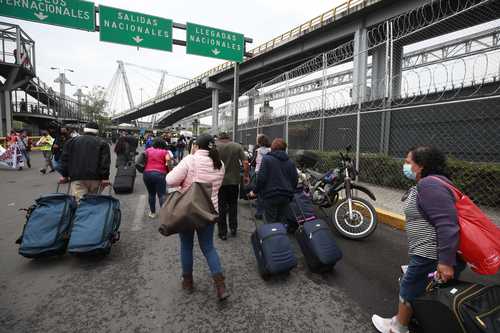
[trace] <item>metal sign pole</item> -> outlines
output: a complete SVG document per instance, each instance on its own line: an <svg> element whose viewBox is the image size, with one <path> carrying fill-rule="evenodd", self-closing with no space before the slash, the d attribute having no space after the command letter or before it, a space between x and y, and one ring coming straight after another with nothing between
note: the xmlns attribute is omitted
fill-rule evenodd
<svg viewBox="0 0 500 333"><path fill-rule="evenodd" d="M233 132L232 137L234 142L236 142L237 134L238 123L238 119L239 93L239 65L236 61L234 64L234 80L233 101Z"/></svg>

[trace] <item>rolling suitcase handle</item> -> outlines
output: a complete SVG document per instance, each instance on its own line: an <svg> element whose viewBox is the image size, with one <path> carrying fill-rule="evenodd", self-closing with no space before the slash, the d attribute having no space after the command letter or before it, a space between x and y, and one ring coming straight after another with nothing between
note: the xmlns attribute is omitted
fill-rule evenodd
<svg viewBox="0 0 500 333"><path fill-rule="evenodd" d="M299 223L301 227L303 224L304 223L316 219L316 217L311 217L307 218L304 213L302 209L298 200L297 200L294 195L293 200L298 208L301 216L302 216L302 220L300 221L303 223ZM295 217L296 217L296 213L293 208L293 207L290 206L290 208Z"/></svg>
<svg viewBox="0 0 500 333"><path fill-rule="evenodd" d="M68 184L68 188L67 189L66 194L69 195L71 187L71 181L70 181L66 184ZM61 183L58 182L57 184L56 193L63 193L59 191L60 189Z"/></svg>
<svg viewBox="0 0 500 333"><path fill-rule="evenodd" d="M112 196L111 190L113 189L113 184L110 182L108 186L109 187L108 191L108 195L111 196ZM102 183L100 183L98 189L97 194L99 194L103 192L104 190L104 188L102 188Z"/></svg>

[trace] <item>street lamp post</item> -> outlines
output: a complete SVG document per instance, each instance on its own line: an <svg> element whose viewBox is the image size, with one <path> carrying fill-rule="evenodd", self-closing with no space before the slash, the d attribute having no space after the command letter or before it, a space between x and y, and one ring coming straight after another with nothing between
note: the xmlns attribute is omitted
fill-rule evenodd
<svg viewBox="0 0 500 333"><path fill-rule="evenodd" d="M71 83L67 78L65 73L68 72L74 73L74 70L66 68L62 69L58 67L52 67L49 69L53 70L57 70L59 71L59 75L54 81L55 83L59 83L60 87L60 93L61 99L65 99L65 88L66 84L71 84Z"/></svg>
<svg viewBox="0 0 500 333"><path fill-rule="evenodd" d="M88 89L89 87L85 85L81 86L78 86L77 90L73 96L77 97L78 105L78 118L79 122L81 120L81 116L82 110L81 111L82 105L82 98L86 96L85 95L82 90L82 88L84 88ZM71 84L73 86L77 86L72 84Z"/></svg>

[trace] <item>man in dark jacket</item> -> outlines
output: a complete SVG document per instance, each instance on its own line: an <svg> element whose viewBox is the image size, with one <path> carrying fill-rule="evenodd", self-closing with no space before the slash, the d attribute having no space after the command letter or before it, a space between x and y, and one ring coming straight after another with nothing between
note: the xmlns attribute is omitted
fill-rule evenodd
<svg viewBox="0 0 500 333"><path fill-rule="evenodd" d="M286 152L287 146L283 139L279 138L273 141L271 147L271 151L263 157L256 183L255 193L251 193L251 197L257 193L261 196L264 203L265 213L265 218L267 223L286 223L286 218L289 208L289 204L293 197L295 189L298 183L298 173L295 165L289 158Z"/></svg>
<svg viewBox="0 0 500 333"><path fill-rule="evenodd" d="M94 122L89 122L84 129L84 135L73 138L65 143L61 159L61 171L62 177L60 183L72 182L73 193L78 200L88 193L96 193L101 190L110 185L109 179L110 169L110 149L108 144L102 139L97 136L98 132L98 125Z"/></svg>

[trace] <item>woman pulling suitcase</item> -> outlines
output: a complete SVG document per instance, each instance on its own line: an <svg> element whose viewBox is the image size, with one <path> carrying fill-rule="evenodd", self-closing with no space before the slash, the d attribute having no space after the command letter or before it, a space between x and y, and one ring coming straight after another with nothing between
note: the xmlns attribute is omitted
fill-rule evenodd
<svg viewBox="0 0 500 333"><path fill-rule="evenodd" d="M442 182L451 183L446 173L446 156L434 147L420 146L409 151L407 155L403 169L404 176L418 183L411 187L405 196L406 231L408 236L409 254L409 264L406 272L400 282L398 314L391 318L383 318L373 314L372 321L377 330L384 333L396 333L409 332L408 326L413 315L412 302L424 293L429 282L428 275L436 271L438 279L444 282L456 278L465 267L465 263L456 256L459 244L459 227L454 197L451 191Z"/></svg>
<svg viewBox="0 0 500 333"><path fill-rule="evenodd" d="M218 211L218 193L224 177L224 166L215 147L215 140L211 135L203 134L197 138L193 148L194 153L185 157L166 177L168 187L181 187L182 192L187 191L193 182L199 182L212 184L212 194L211 199L213 203L215 210ZM201 229L196 230L200 247L206 259L213 278L218 299L222 301L229 296L226 290L222 269L218 253L213 244L214 232L214 224L211 224ZM194 231L180 233L181 251L181 262L183 275L182 288L189 292L194 291L193 276L193 249Z"/></svg>

